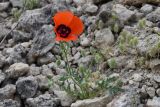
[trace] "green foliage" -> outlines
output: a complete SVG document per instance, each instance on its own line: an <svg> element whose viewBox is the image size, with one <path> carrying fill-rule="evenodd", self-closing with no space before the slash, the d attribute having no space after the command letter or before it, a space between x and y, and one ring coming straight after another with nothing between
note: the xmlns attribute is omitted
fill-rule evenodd
<svg viewBox="0 0 160 107"><path fill-rule="evenodd" d="M129 48L136 48L136 47L138 43L138 38L135 36L126 31L122 31L120 34L118 42L118 46L121 53L125 53L128 49Z"/></svg>
<svg viewBox="0 0 160 107"><path fill-rule="evenodd" d="M60 85L60 87L68 93L68 94L76 99L85 99L97 97L102 95L109 91L111 95L112 94L115 94L120 91L121 91L121 86L122 84L118 78L108 78L100 73L99 71L93 72L91 68L90 69L90 65L88 66L79 65L79 67L77 68L73 68L70 64L67 56L69 51L69 46L67 43L63 42L61 42L60 45L63 57L65 59L66 63L66 71L68 72L59 78L58 85ZM91 48L90 51L95 57L95 62L96 64L101 63L101 62L103 59L102 55L96 50L93 48ZM92 67L92 63L91 61L91 65Z"/></svg>
<svg viewBox="0 0 160 107"><path fill-rule="evenodd" d="M118 33L120 29L118 24L116 23L115 22L113 29L114 32L117 33Z"/></svg>
<svg viewBox="0 0 160 107"><path fill-rule="evenodd" d="M144 57L139 57L136 62L137 65L141 67L144 67L145 65L146 58Z"/></svg>
<svg viewBox="0 0 160 107"><path fill-rule="evenodd" d="M109 67L113 69L117 67L117 64L115 59L114 58L110 58L112 59L108 60L108 63Z"/></svg>
<svg viewBox="0 0 160 107"><path fill-rule="evenodd" d="M157 44L150 49L148 53L150 57L155 57L157 53L158 55L160 52L160 42L157 43Z"/></svg>
<svg viewBox="0 0 160 107"><path fill-rule="evenodd" d="M13 16L14 20L13 18L14 23L16 20L17 22L22 12L21 10L15 9L13 10L11 11L13 12L11 12Z"/></svg>
<svg viewBox="0 0 160 107"><path fill-rule="evenodd" d="M101 95L105 94L106 91L109 91L111 95L112 94L115 94L120 91L121 91L122 82L119 79L115 78L105 78L98 72L92 72L86 68L82 66L81 65L77 71L74 70L60 78L60 85L68 94L77 99L84 99L93 98L97 96L101 96Z"/></svg>
<svg viewBox="0 0 160 107"><path fill-rule="evenodd" d="M40 1L38 0L23 0L23 5L25 9L31 10L35 8L39 7L40 3Z"/></svg>
<svg viewBox="0 0 160 107"><path fill-rule="evenodd" d="M138 24L138 28L142 29L146 27L146 19L142 19L140 20L139 20Z"/></svg>

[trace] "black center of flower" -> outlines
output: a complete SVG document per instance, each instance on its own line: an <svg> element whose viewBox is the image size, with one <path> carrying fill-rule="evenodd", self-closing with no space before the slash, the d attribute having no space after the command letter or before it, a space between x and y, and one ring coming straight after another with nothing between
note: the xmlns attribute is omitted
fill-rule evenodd
<svg viewBox="0 0 160 107"><path fill-rule="evenodd" d="M65 25L63 24L62 24L58 26L56 30L58 34L60 34L61 37L66 38L68 37L71 32L71 29Z"/></svg>

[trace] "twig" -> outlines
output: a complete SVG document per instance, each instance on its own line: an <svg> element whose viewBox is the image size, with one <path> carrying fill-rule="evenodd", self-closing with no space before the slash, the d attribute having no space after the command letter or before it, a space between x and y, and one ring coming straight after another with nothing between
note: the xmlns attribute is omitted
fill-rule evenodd
<svg viewBox="0 0 160 107"><path fill-rule="evenodd" d="M10 30L4 37L0 43L0 47L1 46L9 34L15 29L16 29L19 23L20 22L18 22L13 29Z"/></svg>

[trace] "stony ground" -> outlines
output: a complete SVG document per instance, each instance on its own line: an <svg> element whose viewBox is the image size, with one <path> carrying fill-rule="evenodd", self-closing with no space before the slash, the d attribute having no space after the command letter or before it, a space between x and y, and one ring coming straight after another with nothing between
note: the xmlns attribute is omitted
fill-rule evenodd
<svg viewBox="0 0 160 107"><path fill-rule="evenodd" d="M77 107L160 107L160 61L159 57L160 49L160 0L112 0L44 0L39 0L38 4L30 3L27 8L23 4L23 0L0 0L0 41L2 41L0 44L0 107ZM85 26L85 30L76 43L71 43L71 53L69 56L69 61L76 67L80 64L88 64L88 62L92 61L92 55L90 51L91 48L97 49L103 54L104 58L100 65L100 71L107 76L113 76L120 77L123 82L123 87L124 91L113 97L107 95L93 99L89 99L76 101L72 98L64 91L59 89L60 88L49 83L48 77L50 77L54 80L56 80L58 75L62 75L66 72L64 68L65 67L65 63L62 59L59 67L56 62L61 54L59 44L58 42L54 41L54 34L53 30L54 24L52 21L52 17L57 11L66 9L72 11L83 20ZM82 55L82 50L84 55Z"/></svg>

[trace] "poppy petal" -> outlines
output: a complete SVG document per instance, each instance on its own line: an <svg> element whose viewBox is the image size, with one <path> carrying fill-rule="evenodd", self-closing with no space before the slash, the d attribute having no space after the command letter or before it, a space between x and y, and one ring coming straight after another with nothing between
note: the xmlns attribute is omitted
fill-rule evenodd
<svg viewBox="0 0 160 107"><path fill-rule="evenodd" d="M83 32L84 28L84 25L80 18L79 18L76 16L74 16L70 24L69 23L69 27L70 27L72 31L71 32L72 35L79 35Z"/></svg>
<svg viewBox="0 0 160 107"><path fill-rule="evenodd" d="M62 11L57 13L56 13L54 17L53 16L53 20L56 26L60 25L61 24L67 25L70 24L74 16L72 12L68 11Z"/></svg>
<svg viewBox="0 0 160 107"><path fill-rule="evenodd" d="M74 41L78 39L77 36L69 35L71 36L66 37L68 38L63 38L59 36L56 36L55 40L58 41L66 41L66 42L70 41Z"/></svg>

